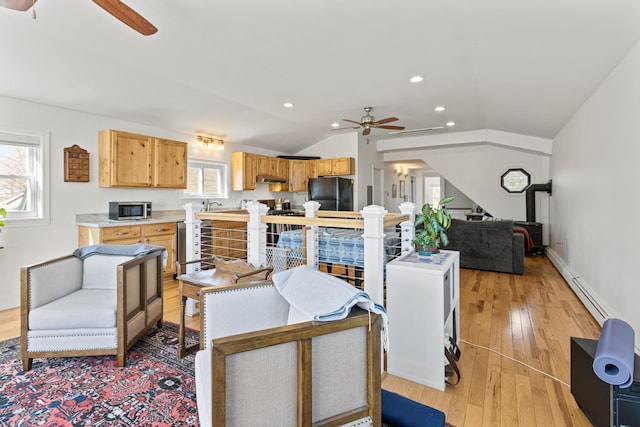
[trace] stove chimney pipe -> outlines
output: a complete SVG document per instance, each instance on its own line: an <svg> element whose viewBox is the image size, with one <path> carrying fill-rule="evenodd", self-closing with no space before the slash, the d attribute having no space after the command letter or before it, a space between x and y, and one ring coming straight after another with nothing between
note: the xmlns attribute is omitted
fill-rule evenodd
<svg viewBox="0 0 640 427"><path fill-rule="evenodd" d="M540 191L546 191L550 196L552 193L552 180L550 180L545 184L532 184L527 187L525 191L526 201L526 222L536 222L535 196L535 192Z"/></svg>

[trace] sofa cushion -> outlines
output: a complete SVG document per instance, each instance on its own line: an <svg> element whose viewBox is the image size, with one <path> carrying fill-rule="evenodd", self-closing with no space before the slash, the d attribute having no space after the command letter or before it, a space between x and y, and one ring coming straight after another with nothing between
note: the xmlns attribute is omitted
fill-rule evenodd
<svg viewBox="0 0 640 427"><path fill-rule="evenodd" d="M102 328L111 328L116 327L116 317L117 303L116 290L88 289L81 289L64 297L32 310L29 314L29 330L49 329Z"/></svg>
<svg viewBox="0 0 640 427"><path fill-rule="evenodd" d="M513 238L513 222L509 220L467 221L452 218L451 226L446 233L449 239L449 245L442 249L460 251L460 266L466 268L513 273Z"/></svg>
<svg viewBox="0 0 640 427"><path fill-rule="evenodd" d="M83 289L117 289L117 266L134 258L130 256L98 255L93 255L83 260Z"/></svg>

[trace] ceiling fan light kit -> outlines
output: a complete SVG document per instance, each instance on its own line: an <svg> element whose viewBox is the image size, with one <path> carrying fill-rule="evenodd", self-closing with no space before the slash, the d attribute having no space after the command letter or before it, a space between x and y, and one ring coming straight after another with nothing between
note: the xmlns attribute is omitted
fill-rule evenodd
<svg viewBox="0 0 640 427"><path fill-rule="evenodd" d="M392 122L399 120L399 119L395 117L391 117L379 120L376 120L374 116L370 114L373 108L374 107L364 107L365 115L361 117L360 121L356 121L348 119L344 119L342 120L359 126L351 127L334 128L333 130L348 129L354 129L363 128L363 136L370 135L371 129L376 128L391 130L401 130L406 128L402 126L388 125L385 124Z"/></svg>

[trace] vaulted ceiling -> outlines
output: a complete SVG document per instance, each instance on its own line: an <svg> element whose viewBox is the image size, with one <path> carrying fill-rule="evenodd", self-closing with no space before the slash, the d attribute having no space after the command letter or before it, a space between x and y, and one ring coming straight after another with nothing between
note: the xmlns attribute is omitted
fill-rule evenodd
<svg viewBox="0 0 640 427"><path fill-rule="evenodd" d="M138 34L89 1L67 0L40 0L36 3L37 19L33 20L30 13L0 8L0 95L8 96L108 116L190 134L206 134L239 143L293 153L332 134L331 124L344 118L359 120L365 106L373 106L375 118L398 117L396 124L410 129L440 126L449 119L456 122L455 130L493 129L551 139L640 38L640 2L632 0L418 0L330 0L316 1L292 0L124 0L158 28L158 33L147 37ZM421 83L411 84L408 79L416 74L425 77ZM390 137L385 130L372 131L380 138ZM438 104L447 107L443 113L433 111ZM283 102L293 102L294 108L283 108Z"/></svg>

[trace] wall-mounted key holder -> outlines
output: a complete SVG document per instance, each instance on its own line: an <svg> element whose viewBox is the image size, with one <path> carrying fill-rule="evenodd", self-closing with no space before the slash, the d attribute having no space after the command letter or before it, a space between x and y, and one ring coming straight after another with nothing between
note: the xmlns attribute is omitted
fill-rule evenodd
<svg viewBox="0 0 640 427"><path fill-rule="evenodd" d="M89 182L89 153L77 145L70 147L64 148L64 182Z"/></svg>

